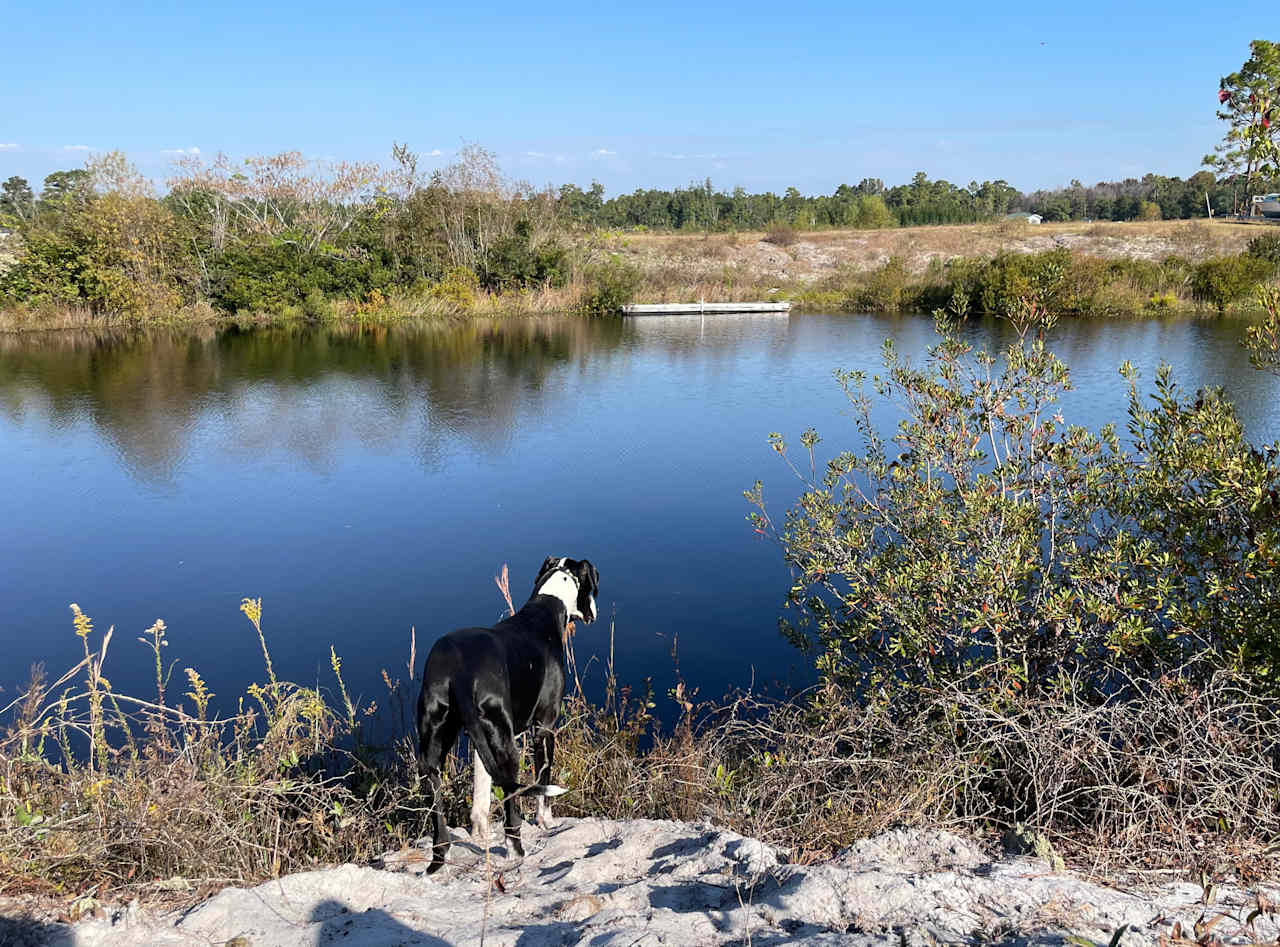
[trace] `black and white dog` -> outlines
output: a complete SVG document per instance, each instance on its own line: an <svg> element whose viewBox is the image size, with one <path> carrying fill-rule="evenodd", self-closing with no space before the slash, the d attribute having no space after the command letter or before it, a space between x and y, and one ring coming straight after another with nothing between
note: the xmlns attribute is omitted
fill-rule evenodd
<svg viewBox="0 0 1280 947"><path fill-rule="evenodd" d="M523 856L517 795L537 796L539 825L550 825L549 797L565 792L551 783L554 752L554 728L565 686L565 631L568 620L594 621L599 574L590 561L548 557L539 570L531 597L516 613L490 628L464 628L445 635L434 644L426 660L417 712L419 766L432 797L433 851L428 873L440 869L450 843L440 797L442 764L463 727L480 764L476 766L472 814L473 833L487 835L490 778L504 790L505 832L515 853ZM530 728L533 732L535 784L518 786L519 754L513 737Z"/></svg>

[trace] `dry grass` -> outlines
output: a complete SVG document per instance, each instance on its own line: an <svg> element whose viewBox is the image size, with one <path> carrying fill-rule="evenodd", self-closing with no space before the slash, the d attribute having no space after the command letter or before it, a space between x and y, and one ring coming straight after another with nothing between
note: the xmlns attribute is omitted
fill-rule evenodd
<svg viewBox="0 0 1280 947"><path fill-rule="evenodd" d="M611 249L632 259L648 273L664 266L683 266L697 269L728 264L743 268L756 282L787 280L810 284L826 279L843 270L866 271L882 265L892 257L901 257L910 273L923 274L934 260L944 262L957 257L989 257L1001 252L1033 253L1064 246L1083 254L1108 259L1128 258L1158 260L1175 253L1196 262L1214 256L1241 252L1260 228L1243 223L1206 221L1051 223L1032 226L1018 221L873 230L837 230L795 233L795 240L784 247L769 243L764 232L747 232L709 235L669 233L614 233L607 238Z"/></svg>
<svg viewBox="0 0 1280 947"><path fill-rule="evenodd" d="M672 734L656 738L647 753L636 753L623 714L619 726L582 704L575 705L562 732L571 766L569 806L573 812L623 818L707 818L786 849L794 860L811 860L899 824L944 827L982 834L1023 824L1043 834L1075 863L1105 876L1141 869L1218 870L1226 867L1254 877L1275 867L1270 844L1280 830L1273 716L1265 702L1224 678L1202 692L1185 692L1172 684L1155 686L1142 701L1093 706L1069 699L1043 698L1003 707L957 688L933 693L910 710L855 702L835 689L820 690L793 701L768 703L746 695L723 707L688 708Z"/></svg>
<svg viewBox="0 0 1280 947"><path fill-rule="evenodd" d="M1105 876L1132 869L1234 870L1247 878L1274 867L1270 844L1280 833L1280 778L1274 713L1243 682L1224 678L1197 692L1166 680L1138 691L1142 698L1096 706L1067 698L997 699L955 688L863 703L830 686L781 702L744 694L722 705L695 704L679 679L667 696L676 710L673 728L658 727L654 695L618 686L609 657L602 703L587 700L571 660L572 689L558 733L556 780L574 790L556 804L560 814L709 820L779 846L804 862L898 824L957 828L985 834L1025 822L1075 862ZM335 653L330 691L279 681L273 673L258 601L242 607L263 647L265 679L249 687L231 716L212 715L209 685L190 669L175 683L165 675L163 623L140 637L157 663L157 694L144 699L113 692L103 672L111 640L75 611L86 658L54 682L37 673L29 689L7 709L9 723L0 744L0 896L39 894L63 904L139 895L190 900L228 883L244 884L337 862L366 862L423 834L426 814L413 763L411 709L416 693L411 656L407 681L383 671L387 690L377 717L391 736L375 747L367 738L376 708L350 703ZM445 802L449 824L466 824L470 780L466 762L454 756L445 777Z"/></svg>
<svg viewBox="0 0 1280 947"><path fill-rule="evenodd" d="M38 668L28 689L6 709L12 720L0 741L0 894L169 893L191 896L232 883L247 883L332 862L367 860L414 835L418 823L411 793L393 791L379 782L395 752L374 764L375 753L360 740L367 711L348 702L337 655L331 656L337 695L275 679L262 630L260 603L246 600L243 609L263 643L266 681L250 686L229 717L212 716L210 686L191 668L176 682L164 661L165 627L159 621L139 639L156 655L156 694L146 699L114 692L103 670L114 632L96 633L89 618L74 607L76 632L85 643L85 659L52 682Z"/></svg>
<svg viewBox="0 0 1280 947"><path fill-rule="evenodd" d="M243 311L233 314L220 313L204 301L172 312L158 312L144 317L103 314L82 306L13 307L0 310L0 332L83 329L106 330L148 327L198 328L203 326L234 325L243 328L289 325L313 322L343 326L388 325L399 323L449 323L467 319L541 315L576 311L586 290L580 278L562 287L551 287L503 293L474 292L463 298L428 294L394 293L369 300L336 300L328 303L327 311L319 319L304 314L300 307L272 313Z"/></svg>

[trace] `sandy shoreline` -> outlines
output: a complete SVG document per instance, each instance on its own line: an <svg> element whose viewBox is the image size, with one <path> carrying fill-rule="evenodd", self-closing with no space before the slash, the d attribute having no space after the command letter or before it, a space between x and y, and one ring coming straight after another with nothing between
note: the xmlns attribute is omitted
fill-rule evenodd
<svg viewBox="0 0 1280 947"><path fill-rule="evenodd" d="M249 889L227 889L185 913L154 912L135 903L75 923L14 925L0 943L86 947L163 947L198 944L271 945L480 945L528 947L559 945L707 945L1003 943L1062 945L1069 936L1105 945L1122 925L1124 945L1155 944L1207 924L1221 942L1273 941L1280 932L1275 916L1263 913L1247 924L1260 892L1224 887L1207 906L1200 886L1183 882L1140 890L1121 890L1089 882L1072 871L1052 871L1042 859L992 855L975 842L948 833L901 829L856 844L826 863L789 866L766 844L703 824L651 821L618 822L596 819L566 819L549 832L525 826L526 859L511 859L496 838L487 858L459 829L445 870L426 878L421 850L389 854L377 868L350 865L293 875Z"/></svg>

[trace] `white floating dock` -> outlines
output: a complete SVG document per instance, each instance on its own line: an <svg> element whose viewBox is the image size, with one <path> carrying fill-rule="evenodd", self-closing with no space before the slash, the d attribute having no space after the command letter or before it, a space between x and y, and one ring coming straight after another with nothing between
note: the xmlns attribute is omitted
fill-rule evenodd
<svg viewBox="0 0 1280 947"><path fill-rule="evenodd" d="M791 302L781 301L780 302L728 303L708 303L704 302L661 304L636 304L623 306L621 310L623 315L629 316L650 315L672 315L788 312L791 308Z"/></svg>

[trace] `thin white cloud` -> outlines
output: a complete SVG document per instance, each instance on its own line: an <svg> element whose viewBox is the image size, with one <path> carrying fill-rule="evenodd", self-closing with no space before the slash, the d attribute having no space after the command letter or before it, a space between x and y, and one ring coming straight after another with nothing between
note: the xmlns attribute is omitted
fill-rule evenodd
<svg viewBox="0 0 1280 947"><path fill-rule="evenodd" d="M0 151L12 151L20 149L20 145L16 143L0 143Z"/></svg>
<svg viewBox="0 0 1280 947"><path fill-rule="evenodd" d="M63 145L63 151L87 151L92 150L91 146L80 144L76 144L72 145Z"/></svg>
<svg viewBox="0 0 1280 947"><path fill-rule="evenodd" d="M437 157L442 155L441 149L437 148L427 153L427 157Z"/></svg>
<svg viewBox="0 0 1280 947"><path fill-rule="evenodd" d="M592 152L592 157L605 157L616 156L618 152L603 148L599 148Z"/></svg>
<svg viewBox="0 0 1280 947"><path fill-rule="evenodd" d="M201 152L200 148L196 146L192 146L189 148L164 149L162 153L167 155L186 156L199 156Z"/></svg>
<svg viewBox="0 0 1280 947"><path fill-rule="evenodd" d="M550 162L557 165L563 165L567 163L569 159L564 153L551 153L532 150L527 150L519 154L521 158L529 161Z"/></svg>

